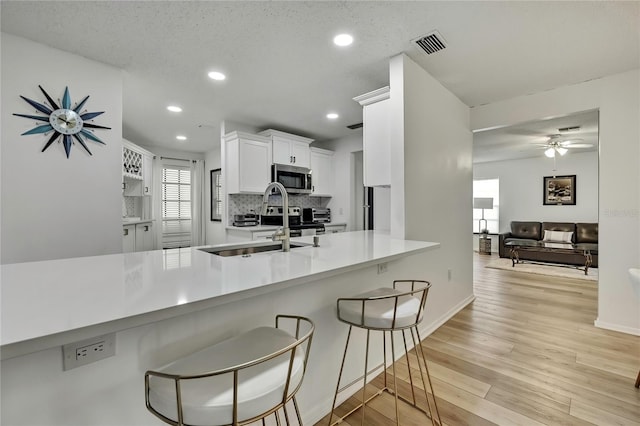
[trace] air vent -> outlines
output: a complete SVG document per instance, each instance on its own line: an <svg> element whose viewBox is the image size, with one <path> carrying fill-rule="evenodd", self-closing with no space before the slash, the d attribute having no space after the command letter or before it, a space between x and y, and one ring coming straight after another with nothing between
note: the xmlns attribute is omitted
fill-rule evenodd
<svg viewBox="0 0 640 426"><path fill-rule="evenodd" d="M351 124L353 125L349 125L346 127L353 130L364 127L363 126L363 123L361 122L362 123Z"/></svg>
<svg viewBox="0 0 640 426"><path fill-rule="evenodd" d="M571 127L559 128L558 131L562 133L569 132L574 132L580 130L581 127L579 126L573 126Z"/></svg>
<svg viewBox="0 0 640 426"><path fill-rule="evenodd" d="M413 41L417 47L418 47L429 55L433 54L446 48L446 46L443 38L436 30L426 35L418 38Z"/></svg>

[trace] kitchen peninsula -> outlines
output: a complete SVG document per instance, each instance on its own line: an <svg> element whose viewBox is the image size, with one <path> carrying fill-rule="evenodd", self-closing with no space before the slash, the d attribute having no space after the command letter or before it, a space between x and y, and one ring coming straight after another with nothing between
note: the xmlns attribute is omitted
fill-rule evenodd
<svg viewBox="0 0 640 426"><path fill-rule="evenodd" d="M299 398L305 422L313 423L328 411L346 329L335 318L335 299L392 283L392 279L410 278L429 279L430 251L439 247L438 243L394 239L385 234L367 231L322 235L319 247L309 246L294 248L288 253L279 251L224 258L195 248L153 251L2 265L2 424L156 424L146 411L142 389L144 371L256 326L272 323L275 312L309 316L316 324L309 369ZM62 345L91 337L116 332L116 355L72 370L62 371ZM424 318L423 328L430 332L468 302L446 306L446 283L435 282L426 307L438 307ZM301 237L292 241L311 243L313 237ZM360 373L348 364L347 368L354 379ZM61 389L74 390L61 396Z"/></svg>

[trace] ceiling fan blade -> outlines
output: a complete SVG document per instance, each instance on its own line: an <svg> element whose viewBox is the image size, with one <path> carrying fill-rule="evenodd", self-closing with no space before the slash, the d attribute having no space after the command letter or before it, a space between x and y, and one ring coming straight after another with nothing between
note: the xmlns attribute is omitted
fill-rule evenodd
<svg viewBox="0 0 640 426"><path fill-rule="evenodd" d="M573 143L569 143L564 145L563 146L563 147L568 148L590 148L594 146L593 144L585 143L579 143L571 144Z"/></svg>

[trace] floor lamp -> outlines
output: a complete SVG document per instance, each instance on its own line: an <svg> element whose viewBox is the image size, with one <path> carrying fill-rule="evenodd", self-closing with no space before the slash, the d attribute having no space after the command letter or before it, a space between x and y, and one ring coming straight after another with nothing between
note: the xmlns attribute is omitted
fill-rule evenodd
<svg viewBox="0 0 640 426"><path fill-rule="evenodd" d="M487 221L484 217L484 209L493 209L493 198L473 198L473 209L482 209L482 217L479 221L479 233L482 234L482 230L487 228ZM485 227L482 229L482 221L486 222L485 223Z"/></svg>

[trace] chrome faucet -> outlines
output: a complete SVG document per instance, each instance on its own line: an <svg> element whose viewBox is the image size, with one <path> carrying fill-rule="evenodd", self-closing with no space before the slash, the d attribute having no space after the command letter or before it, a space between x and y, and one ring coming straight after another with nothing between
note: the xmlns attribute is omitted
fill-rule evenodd
<svg viewBox="0 0 640 426"><path fill-rule="evenodd" d="M282 241L282 252L290 252L290 240L289 217L288 207L289 207L287 191L281 183L277 182L271 182L267 187L264 193L262 209L262 215L266 215L267 211L268 202L271 190L276 188L280 192L282 197L283 219L283 227L276 230L272 237L272 241Z"/></svg>

